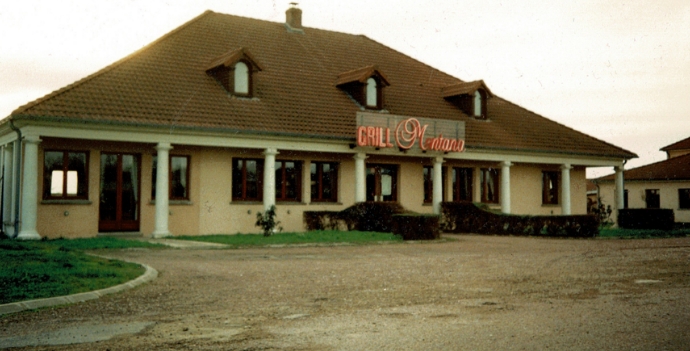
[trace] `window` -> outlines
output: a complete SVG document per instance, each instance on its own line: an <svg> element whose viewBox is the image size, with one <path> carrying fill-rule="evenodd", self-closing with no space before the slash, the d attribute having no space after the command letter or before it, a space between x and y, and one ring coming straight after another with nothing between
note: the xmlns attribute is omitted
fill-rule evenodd
<svg viewBox="0 0 690 351"><path fill-rule="evenodd" d="M367 165L366 184L366 201L397 201L397 181L398 165Z"/></svg>
<svg viewBox="0 0 690 351"><path fill-rule="evenodd" d="M235 64L234 69L234 93L238 95L250 95L250 70L247 64L241 61Z"/></svg>
<svg viewBox="0 0 690 351"><path fill-rule="evenodd" d="M366 103L367 107L379 108L378 99L378 85L375 79L371 77L367 79L366 92Z"/></svg>
<svg viewBox="0 0 690 351"><path fill-rule="evenodd" d="M482 115L482 98L481 94L477 89L474 94L474 104L473 102L474 116L477 117L481 117Z"/></svg>
<svg viewBox="0 0 690 351"><path fill-rule="evenodd" d="M87 170L88 158L86 152L64 151L45 151L44 156L44 184L43 199L88 199L88 181Z"/></svg>
<svg viewBox="0 0 690 351"><path fill-rule="evenodd" d="M679 208L682 209L690 209L690 189L678 189L679 201Z"/></svg>
<svg viewBox="0 0 690 351"><path fill-rule="evenodd" d="M301 163L294 161L275 161L275 173L276 201L301 201L301 185L302 181L301 172Z"/></svg>
<svg viewBox="0 0 690 351"><path fill-rule="evenodd" d="M659 189L645 189L645 194L646 208L660 208L660 196Z"/></svg>
<svg viewBox="0 0 690 351"><path fill-rule="evenodd" d="M559 204L559 176L558 172L543 172L542 181L542 204Z"/></svg>
<svg viewBox="0 0 690 351"><path fill-rule="evenodd" d="M499 203L499 174L497 169L491 168L481 169L480 179L482 192L481 197L481 202L486 203Z"/></svg>
<svg viewBox="0 0 690 351"><path fill-rule="evenodd" d="M452 168L453 194L453 201L472 201L473 197L473 170L470 168Z"/></svg>
<svg viewBox="0 0 690 351"><path fill-rule="evenodd" d="M232 194L233 200L246 201L261 201L263 195L262 191L263 165L263 160L257 159L233 159L232 176Z"/></svg>
<svg viewBox="0 0 690 351"><path fill-rule="evenodd" d="M337 183L338 163L314 162L310 164L311 182L311 201L316 202L337 202Z"/></svg>
<svg viewBox="0 0 690 351"><path fill-rule="evenodd" d="M189 164L190 156L185 156L171 155L169 159L169 200L189 200ZM157 155L153 155L152 176L152 186L151 199L155 199L157 170Z"/></svg>
<svg viewBox="0 0 690 351"><path fill-rule="evenodd" d="M423 172L424 180L424 203L431 203L433 200L433 166L424 166ZM442 167L442 201L445 201L446 196L445 195L446 171L446 167Z"/></svg>

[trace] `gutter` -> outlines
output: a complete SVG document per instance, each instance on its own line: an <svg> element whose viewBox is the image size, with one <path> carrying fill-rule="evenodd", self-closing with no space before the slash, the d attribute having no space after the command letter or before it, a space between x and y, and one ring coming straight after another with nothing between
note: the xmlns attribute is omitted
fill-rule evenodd
<svg viewBox="0 0 690 351"><path fill-rule="evenodd" d="M18 136L15 147L15 163L14 163L16 184L15 193L14 195L15 199L14 234L9 238L16 239L19 233L20 200L21 192L21 183L20 179L21 175L22 139L22 134L19 128L15 127L12 119L10 119L9 124L10 128L16 132Z"/></svg>

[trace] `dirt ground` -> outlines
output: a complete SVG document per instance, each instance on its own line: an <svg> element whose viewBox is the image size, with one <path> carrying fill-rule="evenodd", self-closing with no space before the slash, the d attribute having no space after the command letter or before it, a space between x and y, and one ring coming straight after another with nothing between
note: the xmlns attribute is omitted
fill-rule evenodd
<svg viewBox="0 0 690 351"><path fill-rule="evenodd" d="M112 252L108 255L150 265L160 272L157 280L122 293L79 304L10 315L0 319L0 338L15 337L35 338L41 333L91 325L146 325L140 332L126 333L105 341L24 348L44 350L546 350L690 350L690 238L643 240L572 240L464 235L451 237L456 241L358 246L305 247L224 250L134 249Z"/></svg>

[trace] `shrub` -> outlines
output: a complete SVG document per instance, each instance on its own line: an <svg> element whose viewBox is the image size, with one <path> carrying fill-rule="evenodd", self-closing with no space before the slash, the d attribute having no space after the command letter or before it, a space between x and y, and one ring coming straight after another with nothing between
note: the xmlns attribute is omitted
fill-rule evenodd
<svg viewBox="0 0 690 351"><path fill-rule="evenodd" d="M480 208L475 204L468 202L461 203L457 202L443 202L442 207L442 230L450 232L507 235L520 235L566 237L592 237L597 235L599 223L596 217L592 215L558 216L530 216L510 215L495 213Z"/></svg>
<svg viewBox="0 0 690 351"><path fill-rule="evenodd" d="M392 232L393 215L407 212L400 204L394 203L370 202L361 202L347 208L338 214L338 218L343 221L349 230L384 232Z"/></svg>
<svg viewBox="0 0 690 351"><path fill-rule="evenodd" d="M282 227L280 227L280 221L275 221L276 213L276 208L273 204L265 213L257 212L257 220L255 224L261 228L264 236L269 236L276 231L282 231Z"/></svg>
<svg viewBox="0 0 690 351"><path fill-rule="evenodd" d="M618 224L621 228L632 229L650 229L673 230L675 223L675 219L673 209L620 209L618 215Z"/></svg>
<svg viewBox="0 0 690 351"><path fill-rule="evenodd" d="M410 214L395 214L393 217L392 233L399 235L405 240L432 240L440 238L440 216L436 215Z"/></svg>
<svg viewBox="0 0 690 351"><path fill-rule="evenodd" d="M305 211L303 215L305 226L307 231L322 230L338 230L341 226L341 221L339 217L339 212L335 211Z"/></svg>

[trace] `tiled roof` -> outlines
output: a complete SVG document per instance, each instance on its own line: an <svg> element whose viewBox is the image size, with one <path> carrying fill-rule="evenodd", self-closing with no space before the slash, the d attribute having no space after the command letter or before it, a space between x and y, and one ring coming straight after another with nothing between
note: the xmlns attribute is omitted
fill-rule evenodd
<svg viewBox="0 0 690 351"><path fill-rule="evenodd" d="M690 137L685 139L684 139L670 145L664 147L659 150L663 151L686 150L690 149Z"/></svg>
<svg viewBox="0 0 690 351"><path fill-rule="evenodd" d="M340 74L373 65L385 74L390 85L385 89L384 110L391 114L466 121L466 148L500 149L628 158L634 158L635 154L573 130L495 96L488 101L489 121L480 121L466 115L453 104L440 95L444 87L464 82L366 37L304 27L304 33L290 33L284 24L216 13L207 11L144 48L94 74L17 109L10 115L14 119L32 119L138 125L172 128L179 132L189 129L208 129L233 133L251 133L313 136L323 138L355 139L355 117L360 108L346 93L335 85ZM261 63L262 71L253 73L254 94L252 98L234 98L211 76L204 73L212 63L242 47Z"/></svg>
<svg viewBox="0 0 690 351"><path fill-rule="evenodd" d="M481 88L485 91L489 97L493 97L493 95L483 81L479 80L480 81L466 82L462 82L442 87L441 92L441 96L445 98L453 96L469 94L473 94L477 89Z"/></svg>
<svg viewBox="0 0 690 351"><path fill-rule="evenodd" d="M353 70L339 74L335 84L337 86L353 82L365 83L367 79L373 75L377 75L382 78L384 84L389 85L389 83L384 74L383 75L374 64L369 66Z"/></svg>
<svg viewBox="0 0 690 351"><path fill-rule="evenodd" d="M643 166L636 168L624 171L624 179L627 181L669 181L690 180L690 154L688 154ZM593 181L597 182L602 181L606 182L615 180L615 174L604 176Z"/></svg>

